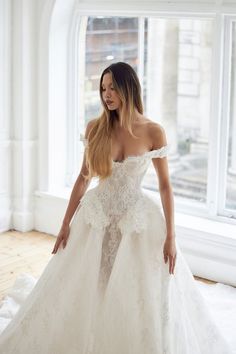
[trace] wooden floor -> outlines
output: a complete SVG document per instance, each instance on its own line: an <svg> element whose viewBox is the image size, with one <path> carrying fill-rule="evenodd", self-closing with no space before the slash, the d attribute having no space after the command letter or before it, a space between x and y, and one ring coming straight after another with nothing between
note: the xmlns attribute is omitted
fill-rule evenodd
<svg viewBox="0 0 236 354"><path fill-rule="evenodd" d="M54 236L35 231L23 233L15 231L11 231L0 234L0 302L9 291L18 275L24 272L38 278L53 255L52 252L56 239ZM197 277L194 279L210 283L214 283L214 282Z"/></svg>
<svg viewBox="0 0 236 354"><path fill-rule="evenodd" d="M38 278L53 254L51 254L56 238L53 236L35 231L23 233L16 231L11 231L0 234L0 302L13 284L18 275L24 272Z"/></svg>

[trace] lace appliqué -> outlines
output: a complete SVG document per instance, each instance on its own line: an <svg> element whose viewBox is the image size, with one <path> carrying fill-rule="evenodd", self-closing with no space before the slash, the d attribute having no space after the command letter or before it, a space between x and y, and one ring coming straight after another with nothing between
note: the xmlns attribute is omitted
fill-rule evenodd
<svg viewBox="0 0 236 354"><path fill-rule="evenodd" d="M141 197L137 198L135 204L132 199L123 204L126 206L132 201L133 205L127 209L127 206L123 212L117 213L112 214L113 209L110 210L110 215L108 211L105 213L101 202L102 198L100 199L95 190L89 190L83 197L80 202L81 207L79 212L83 213L84 219L86 223L97 229L101 230L105 229L109 224L111 228L111 223L116 224L120 231L123 235L132 233L133 232L137 233L141 233L146 227L148 223L148 206L149 206L145 197ZM123 210L121 208L119 211Z"/></svg>
<svg viewBox="0 0 236 354"><path fill-rule="evenodd" d="M145 152L145 153L138 155L128 156L124 161L131 159L137 159L154 158L162 158L167 156L169 152L170 148L170 144L163 146L160 148Z"/></svg>
<svg viewBox="0 0 236 354"><path fill-rule="evenodd" d="M86 223L91 225L91 226L100 230L104 229L109 223L109 219L108 218L104 212L100 202L97 197L96 192L95 194L93 189L88 191L87 191L85 195L81 198L80 203L81 206L79 210L80 213L83 213L84 219Z"/></svg>
<svg viewBox="0 0 236 354"><path fill-rule="evenodd" d="M128 210L120 220L118 223L118 225L123 235L124 234L130 234L133 232L137 233L141 233L146 227L148 223L148 205L145 198L143 197L139 197L135 204L130 208Z"/></svg>

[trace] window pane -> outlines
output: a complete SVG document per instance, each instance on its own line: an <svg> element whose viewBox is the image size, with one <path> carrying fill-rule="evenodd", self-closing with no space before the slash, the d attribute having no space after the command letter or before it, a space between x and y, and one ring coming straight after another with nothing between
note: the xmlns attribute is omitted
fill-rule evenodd
<svg viewBox="0 0 236 354"><path fill-rule="evenodd" d="M99 96L99 82L102 71L113 62L124 61L128 63L137 69L138 51L138 18L116 17L89 17L88 19L86 35L86 52L85 81L85 102L84 112L86 122L92 118L96 117L100 112L101 108L101 104Z"/></svg>
<svg viewBox="0 0 236 354"><path fill-rule="evenodd" d="M204 203L206 203L208 143L211 71L212 39L212 21L195 19L166 19L148 18L148 24L146 70L146 105L147 115L164 126L170 146L169 165L172 184L175 196ZM153 190L157 190L157 179L154 171L151 167L149 173L142 184Z"/></svg>
<svg viewBox="0 0 236 354"><path fill-rule="evenodd" d="M227 177L226 200L226 208L236 211L236 75L235 71L236 53L236 23L233 21L232 32L232 47L231 70L231 86L230 109L230 121L229 130L228 153L228 160Z"/></svg>

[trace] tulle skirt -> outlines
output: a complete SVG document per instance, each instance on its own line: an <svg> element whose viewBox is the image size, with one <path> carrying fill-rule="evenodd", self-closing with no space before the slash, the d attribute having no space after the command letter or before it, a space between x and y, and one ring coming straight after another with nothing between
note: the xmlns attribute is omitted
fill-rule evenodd
<svg viewBox="0 0 236 354"><path fill-rule="evenodd" d="M159 207L152 203L148 226L140 233L133 232L122 234L113 223L104 230L99 230L84 221L83 205L76 213L71 226L69 238L65 248L59 248L58 252L51 258L44 271L22 303L18 311L0 336L0 354L147 354L229 354L233 352L212 315L203 296L196 283L176 240L177 256L174 274L169 274L169 265L164 262L163 251L165 236L165 222Z"/></svg>

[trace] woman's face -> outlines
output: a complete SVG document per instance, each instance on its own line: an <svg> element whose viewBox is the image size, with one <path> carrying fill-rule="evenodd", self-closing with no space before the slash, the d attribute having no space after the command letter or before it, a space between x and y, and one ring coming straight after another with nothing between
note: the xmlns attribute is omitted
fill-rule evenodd
<svg viewBox="0 0 236 354"><path fill-rule="evenodd" d="M116 91L113 86L111 74L109 73L105 73L102 80L102 97L104 102L109 110L115 110L120 108L121 106L121 101Z"/></svg>

